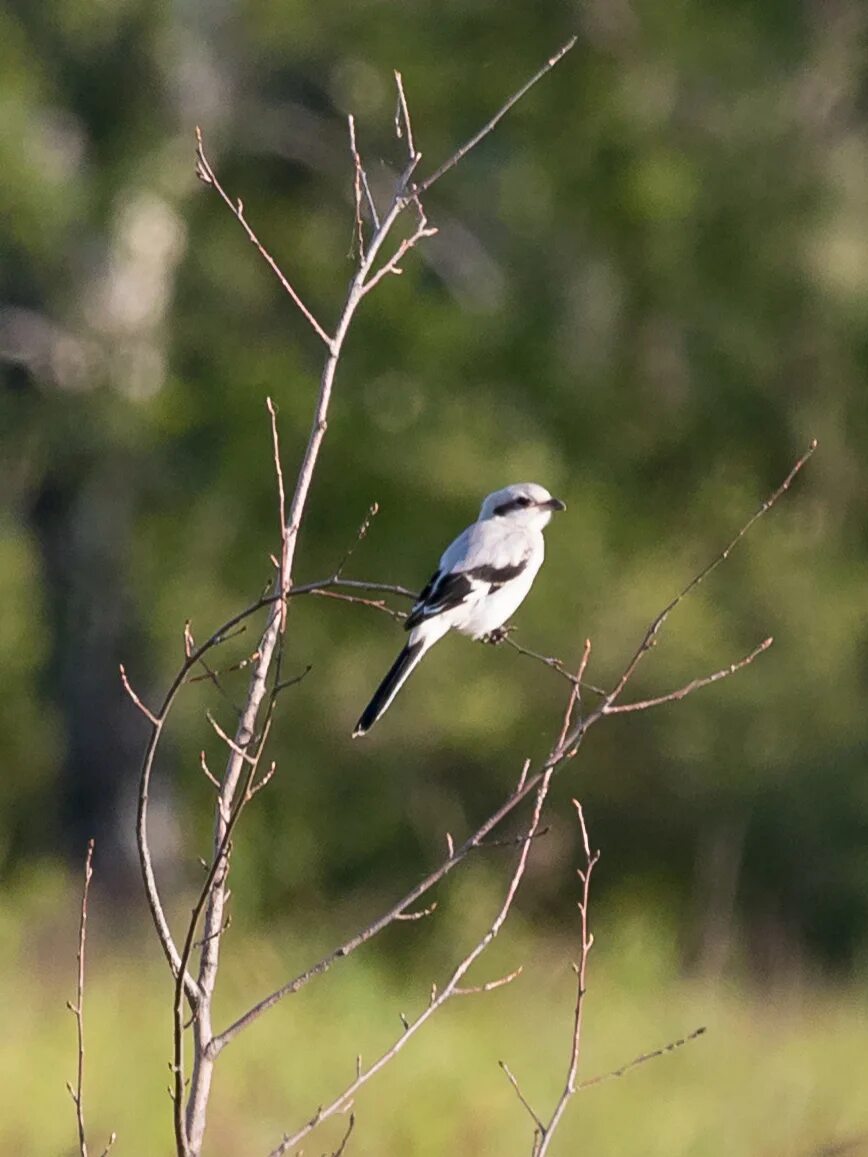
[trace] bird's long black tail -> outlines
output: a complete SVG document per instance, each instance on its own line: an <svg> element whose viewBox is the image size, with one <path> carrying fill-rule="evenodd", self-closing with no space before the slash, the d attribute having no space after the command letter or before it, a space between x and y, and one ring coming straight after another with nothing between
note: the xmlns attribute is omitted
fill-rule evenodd
<svg viewBox="0 0 868 1157"><path fill-rule="evenodd" d="M389 670L357 723L353 733L354 738L364 735L385 712L412 671L421 659L427 649L422 639L412 642L408 642L402 650Z"/></svg>

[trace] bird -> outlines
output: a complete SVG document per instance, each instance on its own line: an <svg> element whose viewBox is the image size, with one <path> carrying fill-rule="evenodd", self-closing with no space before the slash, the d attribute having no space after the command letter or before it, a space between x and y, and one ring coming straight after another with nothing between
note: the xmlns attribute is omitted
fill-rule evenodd
<svg viewBox="0 0 868 1157"><path fill-rule="evenodd" d="M504 636L499 630L525 599L545 558L543 532L553 513L566 510L566 504L536 483L516 483L491 493L483 500L477 520L465 529L443 552L436 571L419 595L403 624L410 636L359 719L352 734L354 738L365 735L390 706L401 687L429 649L452 628L472 638L496 641Z"/></svg>

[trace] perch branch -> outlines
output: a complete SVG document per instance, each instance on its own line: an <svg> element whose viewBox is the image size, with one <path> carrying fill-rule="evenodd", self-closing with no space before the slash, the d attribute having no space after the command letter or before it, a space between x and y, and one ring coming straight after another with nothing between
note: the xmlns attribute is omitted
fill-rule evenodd
<svg viewBox="0 0 868 1157"><path fill-rule="evenodd" d="M446 859L382 915L320 960L259 1001L213 1038L209 1049L215 1056L246 1027L285 997L297 992L312 980L326 972L339 960L346 958L396 920L401 913L424 896L471 853L478 849L489 833L531 793L537 788L547 773L575 756L585 735L610 709L629 682L637 666L636 654L643 654L641 644L638 652L631 658L613 690L598 705L575 724L565 739L534 774L529 774L529 764L525 765L522 777L515 791L457 849L449 835ZM727 555L760 514L770 509L787 489L814 449L814 442L809 451L799 459L783 483L735 537L725 551ZM694 577L679 597L671 602L662 619L659 614L645 633L645 641L657 632L670 611L698 582ZM742 668L734 664L735 672Z"/></svg>

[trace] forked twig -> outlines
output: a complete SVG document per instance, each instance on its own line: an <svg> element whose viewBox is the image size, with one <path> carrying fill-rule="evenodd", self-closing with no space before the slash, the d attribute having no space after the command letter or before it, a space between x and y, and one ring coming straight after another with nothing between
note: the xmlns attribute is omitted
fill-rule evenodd
<svg viewBox="0 0 868 1157"><path fill-rule="evenodd" d="M460 985L461 980L497 936L507 918L524 874L533 836L539 825L541 814L551 779L551 770L543 779L538 788L533 813L503 900L499 910L487 932L455 968L450 978L441 991L433 987L425 1009L412 1021L402 1016L403 1034L366 1070L357 1062L357 1076L327 1107L320 1106L312 1118L292 1135L286 1135L268 1157L280 1157L304 1138L321 1122L346 1109L360 1088L396 1056L403 1047L442 1006L453 997L485 992L509 983L519 975L521 970L517 969L507 975L483 985L465 988Z"/></svg>
<svg viewBox="0 0 868 1157"><path fill-rule="evenodd" d="M696 690L706 687L737 672L750 664L761 654L770 648L774 638L768 637L743 658L718 671L706 676L693 679L685 685L671 692L651 698L624 704L613 704L605 708L604 714L610 715L627 713L646 710L666 703L679 701Z"/></svg>
<svg viewBox="0 0 868 1157"><path fill-rule="evenodd" d="M813 439L808 448L795 463L783 481L740 528L724 549L720 552L676 594L651 623L633 657L624 670L617 684L601 705L602 714L608 713L614 701L618 698L644 656L653 646L660 630L674 609L714 571L727 559L735 547L761 517L768 512L789 489L794 480L816 449L818 440ZM573 737L568 737L566 744L570 744Z"/></svg>

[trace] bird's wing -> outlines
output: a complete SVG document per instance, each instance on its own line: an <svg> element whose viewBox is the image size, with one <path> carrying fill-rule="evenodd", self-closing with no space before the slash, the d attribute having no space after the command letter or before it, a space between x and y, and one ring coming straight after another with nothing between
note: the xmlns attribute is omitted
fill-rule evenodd
<svg viewBox="0 0 868 1157"><path fill-rule="evenodd" d="M411 629L426 619L462 605L472 598L489 593L521 574L527 565L532 553L532 545L524 534L503 534L498 526L487 521L471 525L448 547L441 558L439 567L420 594L404 624L406 630Z"/></svg>

